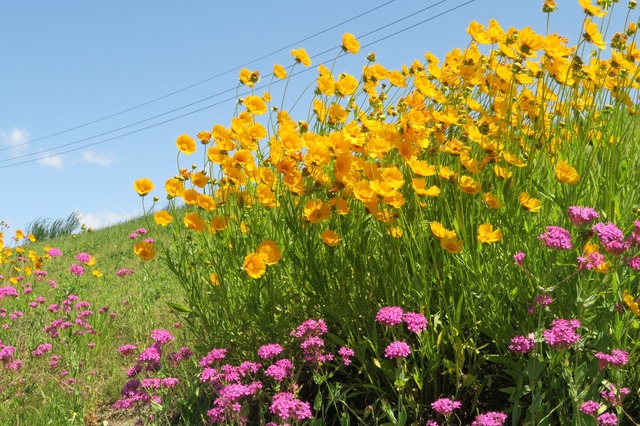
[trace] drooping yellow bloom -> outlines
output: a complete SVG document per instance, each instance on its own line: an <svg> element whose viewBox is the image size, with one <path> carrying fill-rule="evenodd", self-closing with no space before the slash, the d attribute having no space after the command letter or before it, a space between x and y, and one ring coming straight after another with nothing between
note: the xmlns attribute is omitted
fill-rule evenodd
<svg viewBox="0 0 640 426"><path fill-rule="evenodd" d="M625 303L636 316L640 316L640 307L637 301L629 294L628 293L626 289L623 292L623 299Z"/></svg>
<svg viewBox="0 0 640 426"><path fill-rule="evenodd" d="M205 229L205 225L202 219L197 213L193 212L189 212L184 217L183 221L186 227L193 230L197 232L201 232Z"/></svg>
<svg viewBox="0 0 640 426"><path fill-rule="evenodd" d="M154 247L151 243L144 241L140 241L134 245L134 252L137 256L146 261L153 259L155 256L155 251Z"/></svg>
<svg viewBox="0 0 640 426"><path fill-rule="evenodd" d="M578 183L580 177L575 168L571 166L564 161L561 161L556 164L555 171L555 175L557 180L561 182L574 185Z"/></svg>
<svg viewBox="0 0 640 426"><path fill-rule="evenodd" d="M305 66L310 66L311 64L311 60L309 56L304 48L301 48L297 49L293 49L291 50L291 54L297 62L301 63Z"/></svg>
<svg viewBox="0 0 640 426"><path fill-rule="evenodd" d="M450 238L442 238L440 241L442 248L451 253L455 254L461 252L463 245L463 241L458 239L457 236Z"/></svg>
<svg viewBox="0 0 640 426"><path fill-rule="evenodd" d="M602 37L601 33L600 33L596 24L592 22L590 18L585 20L584 29L584 33L583 35L586 40L593 43L597 47L600 49L604 49L606 46L606 44Z"/></svg>
<svg viewBox="0 0 640 426"><path fill-rule="evenodd" d="M173 216L170 215L168 211L164 210L163 210L156 212L154 215L154 219L155 223L161 226L166 226L170 224L173 220Z"/></svg>
<svg viewBox="0 0 640 426"><path fill-rule="evenodd" d="M244 260L243 267L245 271L250 277L254 279L258 279L263 276L266 271L266 265L262 257L257 253L251 253L246 256Z"/></svg>
<svg viewBox="0 0 640 426"><path fill-rule="evenodd" d="M430 228L432 232L437 239L457 239L456 231L452 230L447 230L440 222L436 221L432 221L430 224Z"/></svg>
<svg viewBox="0 0 640 426"><path fill-rule="evenodd" d="M276 64L274 64L273 71L274 76L279 79L284 79L287 75L287 73L285 69L282 65Z"/></svg>
<svg viewBox="0 0 640 426"><path fill-rule="evenodd" d="M483 200L490 208L499 209L503 207L503 205L502 201L495 196L492 192L488 192L483 194Z"/></svg>
<svg viewBox="0 0 640 426"><path fill-rule="evenodd" d="M326 230L321 233L321 238L323 242L327 245L331 247L335 247L336 246L340 243L340 239L338 235L338 234L331 230Z"/></svg>
<svg viewBox="0 0 640 426"><path fill-rule="evenodd" d="M503 235L501 229L493 230L493 225L489 223L485 223L478 226L478 233L477 240L482 243L489 244L501 241L503 239Z"/></svg>
<svg viewBox="0 0 640 426"><path fill-rule="evenodd" d="M134 190L141 196L145 196L150 193L153 189L154 187L153 183L150 179L146 178L140 178L142 179L137 179L134 183Z"/></svg>
<svg viewBox="0 0 640 426"><path fill-rule="evenodd" d="M342 40L342 49L346 52L353 54L356 54L360 49L360 44L357 40L354 35L349 33L344 33Z"/></svg>
<svg viewBox="0 0 640 426"><path fill-rule="evenodd" d="M606 16L607 12L599 7L592 4L590 0L578 0L578 2L583 9L584 13L590 16L594 16L600 18Z"/></svg>
<svg viewBox="0 0 640 426"><path fill-rule="evenodd" d="M185 154L189 155L193 154L196 150L196 144L193 138L186 134L182 134L176 139L176 143L179 151Z"/></svg>
<svg viewBox="0 0 640 426"><path fill-rule="evenodd" d="M263 98L255 95L251 95L244 98L243 102L248 111L252 114L257 115L264 115L267 111L267 107L265 102Z"/></svg>
<svg viewBox="0 0 640 426"><path fill-rule="evenodd" d="M265 264L269 265L273 265L277 263L281 258L281 252L279 248L274 241L270 240L266 240L257 247L256 252L261 257Z"/></svg>
<svg viewBox="0 0 640 426"><path fill-rule="evenodd" d="M526 192L522 192L519 196L519 201L523 208L530 211L535 213L540 212L541 208L541 200L532 197Z"/></svg>

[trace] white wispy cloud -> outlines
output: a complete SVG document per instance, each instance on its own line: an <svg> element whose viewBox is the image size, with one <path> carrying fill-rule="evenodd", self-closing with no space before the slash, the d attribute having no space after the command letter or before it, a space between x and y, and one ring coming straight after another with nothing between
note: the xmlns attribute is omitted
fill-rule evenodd
<svg viewBox="0 0 640 426"><path fill-rule="evenodd" d="M61 171L64 167L63 155L53 154L42 150L39 160L38 158L38 164L46 167L50 167Z"/></svg>
<svg viewBox="0 0 640 426"><path fill-rule="evenodd" d="M81 157L81 161L88 164L93 164L105 167L109 166L115 161L114 156L110 153L102 153L94 151L83 151Z"/></svg>
<svg viewBox="0 0 640 426"><path fill-rule="evenodd" d="M142 215L142 211L134 210L132 211L120 211L116 212L112 211L105 211L90 213L79 211L79 216L81 223L93 229L97 229L116 224Z"/></svg>
<svg viewBox="0 0 640 426"><path fill-rule="evenodd" d="M0 138L2 142L5 147L9 148L9 154L10 158L14 158L24 154L27 150L27 144L30 139L30 134L24 129L15 128L8 132L0 131Z"/></svg>

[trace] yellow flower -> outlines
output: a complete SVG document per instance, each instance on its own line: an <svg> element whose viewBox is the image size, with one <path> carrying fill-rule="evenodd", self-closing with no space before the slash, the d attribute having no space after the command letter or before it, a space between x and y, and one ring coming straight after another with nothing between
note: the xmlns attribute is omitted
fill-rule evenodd
<svg viewBox="0 0 640 426"><path fill-rule="evenodd" d="M168 195L171 197L183 196L182 195L184 191L184 187L183 182L176 178L169 178L165 183L165 189Z"/></svg>
<svg viewBox="0 0 640 426"><path fill-rule="evenodd" d="M248 111L252 114L257 115L261 115L267 113L267 107L265 101L260 96L251 95L244 98L243 102Z"/></svg>
<svg viewBox="0 0 640 426"><path fill-rule="evenodd" d="M303 215L305 220L311 223L319 223L326 219L330 217L331 213L331 209L330 205L326 203L321 200L308 200L305 204L303 211Z"/></svg>
<svg viewBox="0 0 640 426"><path fill-rule="evenodd" d="M281 258L281 251L273 240L268 240L263 242L257 247L256 252L261 257L265 264L269 265L273 265L277 263Z"/></svg>
<svg viewBox="0 0 640 426"><path fill-rule="evenodd" d="M324 243L329 246L333 247L337 246L340 242L340 238L339 238L338 234L331 230L326 230L321 233L321 238Z"/></svg>
<svg viewBox="0 0 640 426"><path fill-rule="evenodd" d="M197 232L202 232L205 228L204 222L197 213L190 212L185 215L183 221L185 226Z"/></svg>
<svg viewBox="0 0 640 426"><path fill-rule="evenodd" d="M561 161L556 164L555 171L555 175L557 180L561 182L574 185L578 183L580 177L575 168L569 165L565 161Z"/></svg>
<svg viewBox="0 0 640 426"><path fill-rule="evenodd" d="M295 59L297 62L301 63L305 66L310 66L311 64L311 60L307 53L305 49L301 48L297 49L293 49L291 50L291 54Z"/></svg>
<svg viewBox="0 0 640 426"><path fill-rule="evenodd" d="M447 251L454 254L459 253L462 249L463 245L463 241L458 239L455 235L454 237L450 238L442 238L440 241L442 248L443 248Z"/></svg>
<svg viewBox="0 0 640 426"><path fill-rule="evenodd" d="M210 280L211 284L215 287L219 285L220 284L218 276L214 273L211 273L210 276Z"/></svg>
<svg viewBox="0 0 640 426"><path fill-rule="evenodd" d="M259 77L260 73L257 71L252 72L245 68L242 68L239 74L239 79L241 83L249 87L253 87L255 83L259 81Z"/></svg>
<svg viewBox="0 0 640 426"><path fill-rule="evenodd" d="M155 256L155 251L154 247L151 243L144 241L140 241L134 245L134 252L137 256L146 261L153 259Z"/></svg>
<svg viewBox="0 0 640 426"><path fill-rule="evenodd" d="M176 139L176 143L179 151L185 154L189 155L193 154L196 150L196 144L194 140L190 135L182 134Z"/></svg>
<svg viewBox="0 0 640 426"><path fill-rule="evenodd" d="M533 198L526 192L522 192L519 196L519 201L523 208L532 212L536 213L541 210L541 203L539 199Z"/></svg>
<svg viewBox="0 0 640 426"><path fill-rule="evenodd" d="M199 140L200 140L202 144L208 144L211 138L211 133L206 131L201 131L196 135Z"/></svg>
<svg viewBox="0 0 640 426"><path fill-rule="evenodd" d="M276 64L274 64L273 71L274 76L279 79L284 79L287 75L287 73L285 69L282 65Z"/></svg>
<svg viewBox="0 0 640 426"><path fill-rule="evenodd" d="M166 226L170 224L173 220L173 218L166 210L162 210L157 212L154 214L154 219L155 223L161 226Z"/></svg>
<svg viewBox="0 0 640 426"><path fill-rule="evenodd" d="M151 192L152 191L154 187L153 183L150 179L146 178L142 178L137 180L134 182L134 189L140 196L144 196Z"/></svg>
<svg viewBox="0 0 640 426"><path fill-rule="evenodd" d="M498 209L503 207L503 205L502 201L497 198L492 192L488 192L483 194L483 201L491 208Z"/></svg>
<svg viewBox="0 0 640 426"><path fill-rule="evenodd" d="M354 35L349 33L344 33L342 40L342 49L346 52L350 53L355 54L360 50L360 45Z"/></svg>
<svg viewBox="0 0 640 426"><path fill-rule="evenodd" d="M625 303L636 316L640 316L640 307L636 300L629 294L628 293L626 289L623 292L623 299Z"/></svg>
<svg viewBox="0 0 640 426"><path fill-rule="evenodd" d="M34 242L36 242L36 238L33 234L29 233L27 237L29 241L33 243Z"/></svg>
<svg viewBox="0 0 640 426"><path fill-rule="evenodd" d="M96 269L95 268L92 272L93 276L97 278L99 278L103 276L103 274L100 270Z"/></svg>
<svg viewBox="0 0 640 426"><path fill-rule="evenodd" d="M394 238L401 238L403 235L403 229L399 227L391 227L387 229L387 233L393 237Z"/></svg>
<svg viewBox="0 0 640 426"><path fill-rule="evenodd" d="M584 29L584 33L583 35L586 40L591 42L596 45L599 49L603 49L607 46L600 33L596 24L592 22L590 18L585 20Z"/></svg>
<svg viewBox="0 0 640 426"><path fill-rule="evenodd" d="M588 15L589 16L595 16L599 18L604 17L607 13L607 12L598 7L593 5L590 0L578 0L578 2L583 9L584 13Z"/></svg>
<svg viewBox="0 0 640 426"><path fill-rule="evenodd" d="M243 267L245 271L250 277L254 279L258 279L263 276L266 271L266 265L264 261L260 255L256 253L250 253L245 257Z"/></svg>
<svg viewBox="0 0 640 426"><path fill-rule="evenodd" d="M358 80L354 76L347 74L342 74L339 79L335 84L335 88L341 97L352 95L355 93L358 85Z"/></svg>
<svg viewBox="0 0 640 426"><path fill-rule="evenodd" d="M476 181L472 178L468 176L462 176L458 181L458 185L463 192L473 195L479 193L482 189L482 184Z"/></svg>
<svg viewBox="0 0 640 426"><path fill-rule="evenodd" d="M228 217L224 216L216 216L211 219L211 220L209 224L209 228L210 232L214 233L220 231L221 231L227 228L229 221Z"/></svg>
<svg viewBox="0 0 640 426"><path fill-rule="evenodd" d="M496 242L501 241L503 237L502 231L499 229L493 230L493 225L489 223L479 225L478 232L477 240L482 243L489 244Z"/></svg>
<svg viewBox="0 0 640 426"><path fill-rule="evenodd" d="M451 230L447 230L441 223L433 220L430 224L430 228L435 237L439 239L457 239L456 231Z"/></svg>

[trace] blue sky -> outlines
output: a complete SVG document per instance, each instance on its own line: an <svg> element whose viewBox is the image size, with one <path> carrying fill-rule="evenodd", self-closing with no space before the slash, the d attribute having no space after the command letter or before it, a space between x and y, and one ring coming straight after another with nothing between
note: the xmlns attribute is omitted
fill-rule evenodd
<svg viewBox="0 0 640 426"><path fill-rule="evenodd" d="M505 28L530 26L544 33L547 16L540 12L543 0L346 1L326 0L322 2L291 1L257 2L115 0L99 2L67 0L55 1L5 1L0 7L0 50L3 62L0 83L0 176L2 180L0 219L7 221L13 230L25 227L36 218L63 218L78 210L87 225L96 228L142 214L140 198L131 188L135 178L150 177L157 185L153 195L163 196L164 181L177 172L175 138L183 132L194 136L218 123L228 125L233 114L238 72L241 66L260 71L266 84L274 62L288 67L294 62L289 53L292 47L304 47L313 58L313 67L336 56L344 32L354 33L364 47L358 56L338 60L334 71L359 74L369 52L375 52L380 63L393 70L422 57L427 50L440 57L454 47L464 48L471 38L464 32L471 20L485 24L493 17ZM574 44L580 34L583 14L576 0L557 0L559 10L551 16L550 31L566 35ZM313 69L292 79L286 97L292 101L317 76ZM306 119L308 105L301 105L291 112L293 119ZM622 1L616 13L620 19L627 12ZM270 90L276 100L283 87L275 86Z"/></svg>

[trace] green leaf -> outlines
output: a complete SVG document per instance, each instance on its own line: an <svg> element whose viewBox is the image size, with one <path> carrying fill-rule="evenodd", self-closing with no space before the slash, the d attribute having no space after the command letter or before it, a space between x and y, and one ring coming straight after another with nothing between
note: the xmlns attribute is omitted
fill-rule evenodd
<svg viewBox="0 0 640 426"><path fill-rule="evenodd" d="M193 312L189 307L175 303L169 302L167 302L167 305L173 310L177 312L184 313L191 313Z"/></svg>

